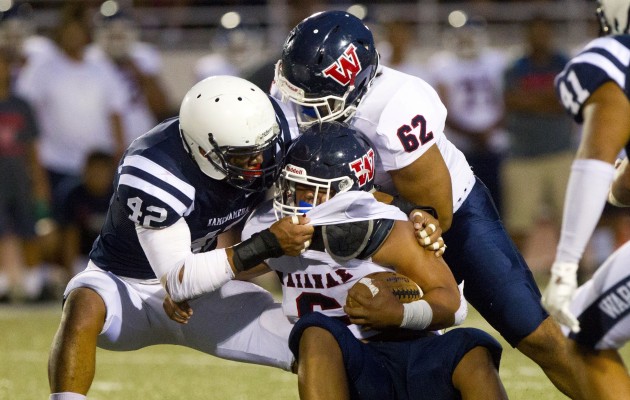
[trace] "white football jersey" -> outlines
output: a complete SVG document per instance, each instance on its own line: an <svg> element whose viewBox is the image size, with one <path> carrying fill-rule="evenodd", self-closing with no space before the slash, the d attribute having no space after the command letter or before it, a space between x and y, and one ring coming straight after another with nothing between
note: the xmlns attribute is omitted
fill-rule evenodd
<svg viewBox="0 0 630 400"><path fill-rule="evenodd" d="M391 270L372 262L371 259L363 260L354 259L340 264L324 251L308 250L298 257L285 256L267 260L267 264L276 272L281 280L283 295L282 306L284 314L294 323L303 315L312 311L319 311L329 316L339 318L348 323L350 329L357 338L364 338L374 335L377 331L363 331L356 325L351 324L343 310L348 290L360 279L366 275L374 272ZM353 198L358 200L375 214L385 218L406 220L406 216L396 208L377 202L372 196L362 192L347 192L336 196L328 202L320 204L312 210L314 213L311 221L313 225L320 225L325 220L340 223L342 219L346 222L358 221L367 219L366 215L353 215L352 208ZM277 220L270 200L260 206L245 225L242 235L243 241L253 234L267 228ZM319 212L319 210L334 207L338 212ZM372 204L365 205L366 195L372 199ZM310 211L306 216L311 217Z"/></svg>
<svg viewBox="0 0 630 400"><path fill-rule="evenodd" d="M447 112L436 91L422 79L382 66L373 82L372 86L360 104L351 124L361 130L375 146L379 156L377 166L382 172L376 174L376 181L387 193L395 193L391 177L383 172L404 168L423 155L433 144L437 144L451 175L453 190L453 213L457 210L467 196L474 182L473 173L463 153L452 144L444 135L445 118Z"/></svg>
<svg viewBox="0 0 630 400"><path fill-rule="evenodd" d="M371 87L359 105L351 124L366 135L378 153L375 182L387 193L397 194L388 171L404 168L423 155L433 144L437 144L451 175L453 190L453 212L457 211L466 198L475 182L473 173L463 153L452 144L444 135L446 109L435 90L427 83L420 78L397 71L381 65ZM281 99L281 95L276 87L272 86L271 92L274 97Z"/></svg>

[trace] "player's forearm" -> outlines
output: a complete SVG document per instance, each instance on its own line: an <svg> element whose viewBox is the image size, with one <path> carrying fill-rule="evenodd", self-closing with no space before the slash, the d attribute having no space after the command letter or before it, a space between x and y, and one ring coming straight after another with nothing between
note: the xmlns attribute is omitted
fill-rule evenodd
<svg viewBox="0 0 630 400"><path fill-rule="evenodd" d="M282 256L284 253L277 239L269 230L265 230L234 246L224 249L218 249L206 252L188 255L185 259L182 266L168 271L165 276L167 290L175 302L179 302L193 299L207 293L217 290L230 280L234 279L237 274L249 272L257 268L267 259Z"/></svg>
<svg viewBox="0 0 630 400"><path fill-rule="evenodd" d="M566 194L561 235L557 250L556 262L578 263L581 259L587 244L599 220L607 198L609 188L613 178L614 170L612 165L598 160L577 160L573 162Z"/></svg>
<svg viewBox="0 0 630 400"><path fill-rule="evenodd" d="M389 171L395 186L401 197L412 203L420 205L433 207L437 212L440 225L443 231L447 231L450 227L452 220L453 206L451 177L448 168L445 163L437 146L435 145L411 165L396 171Z"/></svg>
<svg viewBox="0 0 630 400"><path fill-rule="evenodd" d="M219 288L228 281L234 278L235 274L231 266L225 249L219 249L195 254L191 252L191 237L189 228L184 218L180 218L177 222L163 229L150 229L140 226L136 226L137 235L144 252L156 276L167 290L175 302L179 302L192 299Z"/></svg>
<svg viewBox="0 0 630 400"><path fill-rule="evenodd" d="M171 269L160 278L169 294L175 302L180 302L190 300L212 292L218 289L235 277L235 273L224 248L196 254L190 253L184 260L183 265Z"/></svg>
<svg viewBox="0 0 630 400"><path fill-rule="evenodd" d="M414 203L422 206L426 205L431 207L436 210L438 220L440 224L440 227L444 233L449 229L452 223L453 216L452 211L453 210L452 203L452 191L450 190L442 190L437 187L434 193L423 196L418 196L413 201ZM449 180L449 189L451 188Z"/></svg>
<svg viewBox="0 0 630 400"><path fill-rule="evenodd" d="M442 287L444 288L436 288L424 294L423 299L427 301L430 304L433 311L433 318L428 328L430 330L435 330L447 328L453 326L455 317L455 313L458 309L460 304L460 297L458 292L454 293L450 288Z"/></svg>

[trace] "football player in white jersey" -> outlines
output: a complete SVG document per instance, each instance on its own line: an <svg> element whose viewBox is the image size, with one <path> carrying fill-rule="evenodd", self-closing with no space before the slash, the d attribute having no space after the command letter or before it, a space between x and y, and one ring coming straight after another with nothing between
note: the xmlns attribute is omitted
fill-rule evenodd
<svg viewBox="0 0 630 400"><path fill-rule="evenodd" d="M358 132L346 124L328 122L313 125L299 136L289 149L285 168L276 185L275 196L257 209L242 231L244 239L274 223L280 216L305 214L316 228L309 248L297 257L283 256L266 262L280 276L283 293L283 312L296 325L288 342L298 361L298 381L301 399L359 399L416 398L420 394L434 400L463 398L472 399L507 399L497 371L501 348L489 334L473 328L453 329L441 336L427 330L447 328L463 321L466 308L452 274L442 258L417 244L412 224L398 208L378 202L370 193L374 186L374 161L378 158L368 141ZM349 290L367 274L392 269L413 279L424 291L422 299L403 305L377 282L372 287L374 298L363 298L354 290L353 298L359 304L344 308ZM335 347L341 350L341 358L329 365L321 362ZM375 307L384 307L388 312L373 313Z"/></svg>
<svg viewBox="0 0 630 400"><path fill-rule="evenodd" d="M557 94L565 108L582 127L581 143L571 169L565 202L561 236L551 271L552 275L543 297L544 304L551 314L571 331L570 337L580 344L580 350L589 363L596 366L591 371L606 371L605 375L589 374L599 392L592 398L630 398L630 381L623 363L616 350L629 336L627 313L610 312L609 303L617 299L614 292L626 293L625 285L629 278L630 255L626 245L611 257L572 302L576 289L578 264L599 220L607 199L613 206L630 207L630 175L627 156L615 166L618 155L623 151L630 155L630 84L628 80L630 69L630 0L600 0L597 9L602 35L592 41L568 63L563 72L556 77ZM616 306L627 309L627 296L622 296Z"/></svg>
<svg viewBox="0 0 630 400"><path fill-rule="evenodd" d="M589 390L579 376L582 366L563 335L559 326L540 304L541 295L531 272L506 232L486 187L473 173L463 154L444 135L446 110L435 90L423 80L380 65L372 34L359 18L342 11L326 11L306 18L292 30L285 42L282 55L277 65L272 94L292 103L300 125L333 120L344 120L363 132L373 144L378 155L376 183L386 192L400 196L391 204L398 204L411 217L415 205L433 208L436 212L448 249L443 255L458 282L465 282L464 293L467 299L508 342L537 363L558 389L573 399L589 398ZM424 243L425 239L419 230L419 242Z"/></svg>
<svg viewBox="0 0 630 400"><path fill-rule="evenodd" d="M94 243L87 268L72 279L65 290L63 313L52 347L49 360L50 400L84 399L94 378L96 347L117 351L128 351L156 344L178 344L223 358L290 369L293 359L287 343L291 325L268 292L251 283L232 279L240 272L248 272L269 257L299 254L311 236L314 227L303 225L308 220L300 216L296 224L289 218L283 219L248 240L226 248L216 249L219 234L232 232L264 198L264 194L279 174L290 136L287 122L275 101L250 82L232 76L217 76L203 80L191 88L183 100L178 117L167 120L134 142L123 155L114 183L115 192L101 233ZM162 304L167 293L176 301L188 301L195 314L187 324L177 324L164 312Z"/></svg>

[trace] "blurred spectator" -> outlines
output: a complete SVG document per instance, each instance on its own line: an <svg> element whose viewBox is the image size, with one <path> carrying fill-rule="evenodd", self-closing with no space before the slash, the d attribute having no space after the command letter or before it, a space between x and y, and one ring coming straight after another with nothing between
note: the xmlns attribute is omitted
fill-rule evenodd
<svg viewBox="0 0 630 400"><path fill-rule="evenodd" d="M2 14L0 21L0 47L7 57L11 65L12 89L20 72L28 63L32 64L55 51L55 46L51 39L44 36L36 34L36 28L28 11L30 9L21 5L17 5Z"/></svg>
<svg viewBox="0 0 630 400"><path fill-rule="evenodd" d="M197 60L194 67L194 78L196 82L200 81L208 77L216 75L224 75L241 76L242 71L245 69L243 64L239 62L240 54L244 52L249 54L247 42L248 40L248 35L243 29L233 29L231 30L220 30L214 33L211 43L211 52Z"/></svg>
<svg viewBox="0 0 630 400"><path fill-rule="evenodd" d="M45 172L40 164L36 144L38 132L33 112L28 103L13 94L10 88L12 55L0 49L0 183L0 259L0 298L11 297L15 300L24 297L28 300L37 299L41 294L44 284L41 255L36 230L36 224L39 218L45 215L50 195L50 190Z"/></svg>
<svg viewBox="0 0 630 400"><path fill-rule="evenodd" d="M52 191L52 211L55 218L63 214L63 205L60 201L67 187L80 179L86 157L91 151L98 149L108 152L119 158L125 148L124 132L121 121L121 115L127 103L125 91L114 70L101 63L86 59L83 54L90 41L91 32L86 10L81 3L70 2L64 10L54 33L54 37L58 50L38 63L26 65L17 82L18 93L24 96L34 107L41 132L39 147L42 164L46 168Z"/></svg>
<svg viewBox="0 0 630 400"><path fill-rule="evenodd" d="M116 162L110 154L99 151L95 151L88 155L83 172L81 183L71 189L65 201L64 217L61 222L64 231L63 256L64 264L69 275L73 275L77 272L84 269L94 241L100 233L101 228L105 220L109 204L113 191L113 180L116 170Z"/></svg>
<svg viewBox="0 0 630 400"><path fill-rule="evenodd" d="M559 232L565 193L572 160L575 152L574 127L555 96L554 79L568 61L567 55L555 48L552 40L555 36L552 23L543 17L535 16L526 23L526 53L512 64L505 75L505 96L507 116L506 120L510 141L509 158L505 161L502 177L504 191L503 204L506 227L519 249L523 252L528 235L535 232L534 225L544 217L553 225L555 234Z"/></svg>
<svg viewBox="0 0 630 400"><path fill-rule="evenodd" d="M459 28L452 28L446 33L444 50L433 55L429 62L433 83L448 111L445 131L448 137L465 155L475 174L481 178L490 191L497 208L501 209L500 167L507 148L507 138L503 126L504 110L503 87L503 74L508 63L504 53L488 47L485 20L472 18L467 24Z"/></svg>
<svg viewBox="0 0 630 400"><path fill-rule="evenodd" d="M273 46L272 52L270 56L264 60L260 62L258 66L251 68L246 71L242 72L243 77L265 91L269 91L274 78L276 63L280 60L283 42ZM323 0L313 0L306 2L298 0L287 0L288 14L288 21L287 34L301 21L305 18L317 12L323 11L327 9L326 5L327 1Z"/></svg>
<svg viewBox="0 0 630 400"><path fill-rule="evenodd" d="M384 36L384 40L378 44L380 59L382 64L408 74L413 75L428 80L429 76L425 66L422 64L421 60L414 57L417 53L414 49L414 38L415 27L412 22L403 20L392 20L383 24Z"/></svg>
<svg viewBox="0 0 630 400"><path fill-rule="evenodd" d="M150 44L139 40L139 31L131 16L123 12L118 12L112 16L99 18L94 43L89 46L86 51L86 60L109 63L116 72L128 91L128 104L124 107L122 116L127 145L131 143L134 139L150 130L160 121L169 116L169 107L166 94L160 80L160 76L162 69L162 57L158 49Z"/></svg>

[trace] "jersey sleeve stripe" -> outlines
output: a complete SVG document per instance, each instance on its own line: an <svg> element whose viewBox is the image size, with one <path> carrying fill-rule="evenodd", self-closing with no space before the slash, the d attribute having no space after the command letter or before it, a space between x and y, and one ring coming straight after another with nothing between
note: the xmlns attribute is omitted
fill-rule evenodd
<svg viewBox="0 0 630 400"><path fill-rule="evenodd" d="M604 57L609 60L612 64L614 64L616 68L622 71L625 71L626 67L619 59L615 57L605 49L601 48L594 48L589 51L589 53L594 54L598 54Z"/></svg>
<svg viewBox="0 0 630 400"><path fill-rule="evenodd" d="M585 63L593 65L601 69L607 73L621 88L625 87L625 73L620 70L611 60L600 54L589 52L577 56L573 59L572 64L581 63Z"/></svg>
<svg viewBox="0 0 630 400"><path fill-rule="evenodd" d="M171 194L164 190L138 177L127 174L121 174L118 185L124 185L135 188L141 191L159 199L168 205L180 215L184 215L189 207Z"/></svg>
<svg viewBox="0 0 630 400"><path fill-rule="evenodd" d="M630 61L630 49L620 42L616 40L602 40L606 38L595 40L586 47L585 51L596 49L601 49L610 54L612 57L620 62L622 66L627 66Z"/></svg>
<svg viewBox="0 0 630 400"><path fill-rule="evenodd" d="M147 184L156 186L175 197L180 201L185 204L190 204L193 200L184 193L182 193L179 189L175 187L170 185L157 177L147 172L134 167L128 166L124 166L121 171L121 176L126 175L133 176L143 181L147 182Z"/></svg>
<svg viewBox="0 0 630 400"><path fill-rule="evenodd" d="M131 166L146 172L169 185L174 187L191 199L193 199L195 194L195 189L193 186L174 175L168 170L148 158L138 155L133 155L125 158L122 167Z"/></svg>

